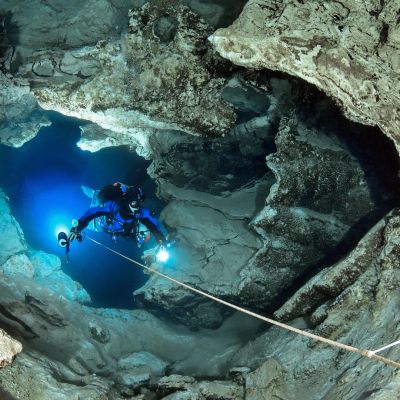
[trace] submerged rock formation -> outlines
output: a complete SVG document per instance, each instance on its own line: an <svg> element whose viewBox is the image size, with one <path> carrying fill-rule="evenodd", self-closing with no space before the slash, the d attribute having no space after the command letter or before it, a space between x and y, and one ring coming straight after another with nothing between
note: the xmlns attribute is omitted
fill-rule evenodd
<svg viewBox="0 0 400 400"><path fill-rule="evenodd" d="M131 311L100 309L83 306L80 302L89 303L90 299L86 292L61 271L58 257L41 252L29 250L19 225L11 215L6 197L1 191L0 201L1 229L7 238L0 250L0 324L24 345L25 350L9 369L0 370L0 387L11 393L20 393L22 399L31 399L38 395L41 399L54 399L55 392L64 400L79 395L85 398L94 399L101 395L118 398L119 391L132 393L143 385L156 384L158 378L164 374L167 367L171 373L191 373L197 375L213 377L221 375L230 358L245 342L245 337L253 337L260 323L238 315L233 316L211 335L205 330L194 333L183 327L160 321L148 312L140 310ZM18 343L4 336L5 340L13 351L7 355L7 363L21 350ZM38 376L42 377L34 387L27 386L24 382Z"/></svg>
<svg viewBox="0 0 400 400"><path fill-rule="evenodd" d="M400 285L398 251L399 210L397 209L374 226L347 257L318 274L302 288L276 313L276 317L291 320L296 317L305 317L297 320L297 325L307 329L313 329L314 333L358 348L372 350L377 349L396 340L399 321L398 310L400 299L398 294ZM273 327L266 333L258 338L236 354L232 361L232 365L246 365L259 368L254 372L260 377L256 387L259 398L272 398L278 394L282 399L307 398L322 398L331 400L343 398L355 399L368 398L374 392L373 399L399 398L398 372L387 365L311 341L278 328ZM400 348L397 346L377 354L399 361L400 357Z"/></svg>
<svg viewBox="0 0 400 400"><path fill-rule="evenodd" d="M349 240L346 236L354 225L376 208L370 193L367 179L357 159L351 155L346 147L335 134L326 133L305 127L295 119L283 120L276 138L277 152L267 157L267 164L274 173L277 181L271 189L266 200L266 207L252 220L252 225L263 238L263 247L241 272L241 289L250 304L266 306L272 300L276 300L305 271L329 255L342 240Z"/></svg>
<svg viewBox="0 0 400 400"><path fill-rule="evenodd" d="M302 114L296 105L295 83L289 84L275 78L269 82L270 92L259 91L244 104L251 107L254 96L259 100L253 108L262 103L260 97L264 92L264 115L255 117L234 129L229 139L208 141L178 135L154 136L150 143L154 149L154 161L149 170L159 186L160 196L169 201L161 216L178 242L174 258L174 267L167 270L173 276L220 297L263 310L272 310L283 301L291 287L299 285L308 271L316 270L342 256L354 245L365 230L395 203L397 191L388 192L396 178L380 182L380 173L366 169L362 159L370 157L367 150L364 155L354 150L352 142L343 132L350 127L337 121L330 123L332 108L323 102ZM168 313L171 318L194 328L201 326L215 327L221 323L227 310L167 283L157 277L153 277L134 294L148 307ZM289 95L293 102L291 117L281 117L286 110L282 104ZM264 155L272 151L267 157L267 165L271 171L264 169ZM380 161L371 159L371 165L379 165ZM278 151L273 152L274 135ZM253 140L255 147L249 146L249 137ZM228 171L225 176L219 172Z"/></svg>
<svg viewBox="0 0 400 400"><path fill-rule="evenodd" d="M30 92L28 84L22 80L11 79L0 72L0 97L1 101L0 124L0 143L15 147L19 147L36 136L41 127L50 125L50 121L43 114L40 110L36 100Z"/></svg>
<svg viewBox="0 0 400 400"><path fill-rule="evenodd" d="M173 0L93 2L53 2L51 7L39 0L29 3L6 0L1 6L3 20L0 75L5 116L1 119L1 142L16 147L34 135L34 131L46 122L36 105L91 121L82 123L81 148L93 151L108 146L126 144L153 161L149 173L157 184L158 195L168 202L161 216L176 243L174 263L160 268L169 275L235 303L271 313L290 324L360 348L373 349L397 339L399 219L398 205L398 182L389 144L377 145L369 131L339 121L339 115L317 91L290 77L268 73L265 68L286 72L311 82L336 100L351 119L379 127L398 144L398 92L397 26L393 3L311 2L250 0L238 20L231 27L214 32L210 40L221 55L250 70L237 67L217 56L206 39L213 31L193 10L199 10L212 24L221 25L228 2L220 0L213 5L216 15L210 15L206 0L185 0L192 11ZM10 211L6 196L0 191L0 229L9 240L0 242L0 326L23 344L24 350L10 367L0 369L0 387L23 400L83 397L87 399L222 399L367 398L384 399L400 397L397 375L389 367L322 345L240 315L153 276L134 295L147 310L116 310L91 308L88 293L63 273L58 257L30 248ZM398 347L383 354L400 360ZM27 18L35 7L44 13L38 18ZM383 170L387 163L394 171ZM131 6L144 6L128 11Z"/></svg>
<svg viewBox="0 0 400 400"><path fill-rule="evenodd" d="M64 114L92 121L104 128L117 133L120 142L129 144L143 155L149 157L147 144L148 138L158 130L179 130L191 133L218 136L224 133L233 125L235 116L230 106L221 99L220 91L225 79L218 71L217 61L206 38L213 32L198 16L174 0L166 2L152 2L130 12L128 26L119 28L120 38L110 34L114 29L109 26L93 26L88 37L75 38L66 31L64 35L59 32L43 43L39 52L36 41L25 42L24 38L39 21L22 21L16 16L12 23L22 24L20 37L14 45L8 64L13 66L13 75L21 80L13 80L14 85L27 84L42 108L59 111ZM3 9L18 13L18 5L4 5ZM119 15L122 11L113 4L107 6ZM3 143L21 144L17 137ZM71 24L75 27L79 20L72 18Z"/></svg>
<svg viewBox="0 0 400 400"><path fill-rule="evenodd" d="M4 331L0 328L0 367L4 367L12 362L16 355L22 351L22 344L12 338Z"/></svg>
<svg viewBox="0 0 400 400"><path fill-rule="evenodd" d="M400 74L398 6L395 2L379 2L373 0L362 2L348 0L327 3L322 1L307 2L294 0L250 0L246 5L241 15L230 27L217 30L210 39L219 53L236 64L248 68L282 71L303 79L317 87L336 100L347 116L355 121L380 127L386 134L394 140L399 150L400 144L399 130L400 120L399 72Z"/></svg>

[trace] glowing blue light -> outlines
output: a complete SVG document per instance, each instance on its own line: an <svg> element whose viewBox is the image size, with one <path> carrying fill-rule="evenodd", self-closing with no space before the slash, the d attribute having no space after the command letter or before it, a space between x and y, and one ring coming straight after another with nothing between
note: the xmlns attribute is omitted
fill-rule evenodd
<svg viewBox="0 0 400 400"><path fill-rule="evenodd" d="M57 225L55 228L55 236L58 237L58 234L61 232L69 233L67 232L69 232L69 228L65 225Z"/></svg>
<svg viewBox="0 0 400 400"><path fill-rule="evenodd" d="M159 262L165 262L169 259L169 255L168 251L165 250L165 248L161 248L158 252L156 257Z"/></svg>

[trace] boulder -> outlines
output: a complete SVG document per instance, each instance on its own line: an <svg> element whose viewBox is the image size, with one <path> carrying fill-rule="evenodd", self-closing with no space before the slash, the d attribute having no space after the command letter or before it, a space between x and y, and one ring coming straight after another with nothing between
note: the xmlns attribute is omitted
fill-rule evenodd
<svg viewBox="0 0 400 400"><path fill-rule="evenodd" d="M149 376L160 376L164 375L168 363L160 359L151 353L142 351L142 352L133 353L122 358L118 360L118 366L121 370L133 372L137 373L140 372L144 373L144 371L148 372Z"/></svg>

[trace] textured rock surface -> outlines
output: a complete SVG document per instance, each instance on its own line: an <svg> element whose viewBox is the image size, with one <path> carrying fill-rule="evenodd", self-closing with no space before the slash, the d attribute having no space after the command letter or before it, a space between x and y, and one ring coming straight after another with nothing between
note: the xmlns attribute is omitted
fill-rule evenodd
<svg viewBox="0 0 400 400"><path fill-rule="evenodd" d="M343 254L369 224L373 224L379 216L379 208L394 204L392 195L388 191L393 183L380 182L379 173L373 174L361 159L368 159L372 166L381 164L369 154L355 151L352 140L347 140L345 134L350 127L330 120L331 108L322 102L305 113L308 105L301 104L303 114L291 112L291 117L282 118L282 113L296 105L295 85L275 78L267 82L268 93L238 81L228 83L227 98L237 100L234 105L237 110L250 110L259 114L235 127L229 139L205 141L175 133L167 136L154 135L149 143L153 148L154 161L149 170L158 184L160 196L169 201L161 216L177 241L173 264L166 270L175 277L216 295L259 308L272 307L279 302L292 285L298 285L308 269L318 268ZM211 304L156 277L152 277L145 286L134 293L148 307L169 312L171 318L195 328L199 326L217 327L227 310ZM273 150L273 139L276 133L277 152L267 156L267 164L275 175L275 179L264 169L264 155ZM283 102L288 98L292 99L292 105Z"/></svg>
<svg viewBox="0 0 400 400"><path fill-rule="evenodd" d="M32 249L28 249L22 230L17 222L11 214L9 206L8 199L0 188L0 230L6 239L1 241L0 248L0 271L6 277L13 279L15 276L23 278L35 279L41 286L46 288L55 294L69 300L74 300L84 303L90 303L90 297L82 287L62 272L60 259L56 256Z"/></svg>
<svg viewBox="0 0 400 400"><path fill-rule="evenodd" d="M276 314L280 317L291 318L297 315L305 314L310 317L308 329L312 328L314 333L363 349L377 349L397 339L399 296L399 262L398 258L399 244L398 238L400 217L398 208L373 228L348 257L325 272L321 273L302 289ZM258 387L263 388L266 398L274 396L280 387L286 392L285 399L304 398L322 398L331 400L341 398L357 399L367 397L374 393L373 398L380 399L396 398L400 396L400 389L397 383L399 373L384 364L314 342L281 329L273 327L268 332L251 343L233 358L233 365L261 366L259 372L261 374L266 359L273 360L278 380L275 384L266 385L267 378ZM379 354L397 361L400 359L400 350L398 346ZM281 386L282 380L284 376L284 386Z"/></svg>
<svg viewBox="0 0 400 400"><path fill-rule="evenodd" d="M175 236L178 241L173 257L173 265L165 267L171 276L223 297L232 297L238 293L238 282L237 277L240 271L260 246L259 240L255 234L249 231L246 225L258 207L257 198L267 191L271 183L267 180L260 180L244 189L236 191L222 197L180 188L170 184L162 186L168 195L174 198L163 211L163 219L168 226L174 227ZM211 327L219 326L228 310L224 307L213 304L153 275L143 287L134 293L148 305L162 306L163 312L167 310L171 318L195 328L202 326Z"/></svg>
<svg viewBox="0 0 400 400"><path fill-rule="evenodd" d="M53 0L50 4L42 0L35 0L27 2L18 0L2 0L0 10L8 12L7 23L8 29L11 33L9 40L12 45L19 46L18 51L22 52L26 49L44 48L48 47L73 48L95 43L99 40L117 36L126 27L128 22L127 13L130 8L143 5L144 0L93 0L86 2L79 0L73 0L66 3L61 0Z"/></svg>
<svg viewBox="0 0 400 400"><path fill-rule="evenodd" d="M373 259L382 243L382 236L385 226L386 220L381 220L362 239L354 250L346 257L338 263L325 269L311 279L274 314L278 319L286 321L312 313L312 321L319 323L327 317L327 302L337 296L347 287L354 283L365 271L373 261Z"/></svg>
<svg viewBox="0 0 400 400"><path fill-rule="evenodd" d="M15 147L20 147L35 136L42 126L47 126L51 123L41 112L34 97L30 92L28 82L21 80L17 80L6 76L0 70L0 102L1 106L0 113L0 143Z"/></svg>
<svg viewBox="0 0 400 400"><path fill-rule="evenodd" d="M257 299L258 304L267 304L272 299L276 298L308 268L314 265L329 254L340 241L346 240L345 236L353 225L372 211L375 207L365 175L357 159L353 157L336 135L315 131L304 126L297 120L282 120L276 140L277 152L267 157L267 164L274 173L277 181L271 189L266 200L266 206L251 223L264 239L264 246L241 272L241 289L247 299Z"/></svg>
<svg viewBox="0 0 400 400"><path fill-rule="evenodd" d="M398 15L398 4L394 2L381 2L373 0L362 2L348 0L337 2L281 0L250 0L237 20L228 28L217 30L210 39L219 53L236 64L249 68L278 70L297 76L313 84L337 100L348 117L358 122L378 126L400 146L399 126L400 97L399 93L400 51Z"/></svg>
<svg viewBox="0 0 400 400"><path fill-rule="evenodd" d="M22 351L22 344L10 337L4 330L0 329L0 367L4 367L12 362L16 355Z"/></svg>
<svg viewBox="0 0 400 400"><path fill-rule="evenodd" d="M233 125L235 117L231 107L220 98L220 91L225 79L217 73L217 60L211 52L207 37L212 31L198 16L174 0L153 2L130 12L128 21L127 7L139 3L94 2L93 9L87 3L77 15L71 16L79 1L65 8L67 23L41 40L41 32L51 30L44 15L48 15L54 25L58 26L62 22L57 18L51 18L62 5L56 3L50 7L39 1L27 7L19 14L11 19L9 31L14 23L19 26L11 32L18 33L18 38L7 37L12 46L6 70L25 82L29 82L30 89L43 108L59 111L65 114L92 121L106 129L113 131L122 143L133 143L141 154L148 156L147 139L158 130L178 129L192 133L200 133L219 136L228 130ZM23 7L24 1L6 2L0 10L19 13ZM40 18L28 19L26 12L36 6L36 13ZM88 16L86 11L102 16L105 20ZM20 145L22 140L15 139L12 145ZM114 25L119 18L125 26ZM16 85L21 84L19 80L13 80ZM90 23L82 23L86 17ZM68 29L79 26L84 25L78 29ZM33 35L30 42L25 39ZM126 16L120 19L124 11Z"/></svg>
<svg viewBox="0 0 400 400"><path fill-rule="evenodd" d="M160 133L152 137L149 143L152 149L154 160L148 171L157 183L160 196L169 202L161 217L178 243L174 251L173 264L166 270L175 277L210 292L226 298L237 298L239 291L239 274L261 245L259 238L247 225L263 207L265 199L274 180L272 174L266 170L265 154L272 151L279 118L288 105L284 106L282 99L290 98L291 85L280 79L267 80L261 90L246 77L236 75L227 85L223 92L224 98L231 103L242 120L225 139L202 139L175 132L167 136ZM169 317L194 328L201 326L215 327L220 324L228 310L182 290L156 277L152 277L145 286L135 293L147 306L163 312L168 309Z"/></svg>
<svg viewBox="0 0 400 400"><path fill-rule="evenodd" d="M18 224L10 215L7 200L2 193L2 229L8 236L8 247L2 249L2 256L8 256L0 272L0 326L4 327L23 343L26 351L13 365L0 371L0 386L12 395L23 400L42 399L54 399L55 393L61 399L70 399L77 395L87 399L120 398L118 393L144 386L151 380L162 374L168 365L171 371L198 374L205 376L220 376L231 355L240 348L248 336L253 336L259 324L236 315L217 331L192 333L183 327L163 323L145 311L127 311L92 309L81 305L77 302L84 299L78 287L67 286L71 280L60 271L60 264L57 257L33 250L28 250ZM37 379L42 383L33 386L29 384ZM8 269L3 267L9 262Z"/></svg>
<svg viewBox="0 0 400 400"><path fill-rule="evenodd" d="M3 232L7 232L9 247L2 249L2 256L15 261L14 268L0 269L0 324L26 345L30 352L34 351L38 354L28 359L28 363L39 363L38 369L59 371L53 376L57 380L57 374L72 384L85 379L81 377L97 374L107 378L104 384L108 387L108 380L127 383L128 377L146 374L152 377L163 374L166 367L173 363L170 369L177 372L184 371L205 376L218 376L231 355L239 348L248 335L252 336L259 324L239 316L234 316L219 330L210 335L206 332L195 334L180 326L164 323L145 311L125 311L94 309L83 306L77 302L89 301L88 295L60 270L60 262L57 257L33 250L27 250L22 233L15 219L11 217L6 197L2 194L1 212ZM15 372L22 380L25 373L16 367ZM235 329L242 325L240 336ZM204 344L196 350L199 340ZM210 368L208 361L212 363Z"/></svg>
<svg viewBox="0 0 400 400"><path fill-rule="evenodd" d="M0 212L2 217L0 219L0 230L4 236L8 240L0 240L0 264L5 263L9 258L13 256L21 253L27 250L27 247L22 230L17 223L14 217L10 214L9 201L7 197L1 189L0 191Z"/></svg>
<svg viewBox="0 0 400 400"><path fill-rule="evenodd" d="M247 73L215 58L205 39L211 30L195 15L170 0L156 1L127 15L128 2L88 2L81 8L75 0L66 6L64 18L57 18L62 3L33 2L25 9L20 1L3 1L1 6L13 12L6 28L18 25L19 35L3 35L9 43L1 48L1 67L16 76L4 76L5 122L18 126L19 102L29 111L37 106L26 87L27 82L43 106L99 123L82 125L81 148L91 150L125 143L153 161L150 172L157 183L159 195L169 202L162 217L177 242L174 263L164 266L164 272L233 302L264 308L283 294L288 296L290 283L299 285L307 268L330 266L311 279L275 313L276 317L336 340L370 350L397 339L399 296L399 211L393 212L372 229L350 254L334 247L341 242L350 242L346 233L384 199L375 195L383 185L373 187L361 160L340 137L351 136L352 130L332 133L320 128L332 123L309 105L322 99L315 92L285 79L270 79L265 74ZM0 243L0 325L23 343L26 350L9 368L0 369L0 386L21 400L74 399L189 399L343 399L391 399L400 397L398 374L387 367L273 328L243 347L259 330L259 322L235 315L226 320L227 310L153 277L135 294L149 308L168 318L166 323L146 311L95 310L78 304L89 300L85 292L61 272L58 258L29 248L17 223L10 214L5 196L0 192L0 229L11 240ZM338 100L351 119L378 125L394 138L398 120L396 28L391 22L392 3L284 2L250 1L239 20L229 29L217 32L212 39L220 52L241 65L282 70L310 81ZM2 142L19 145L32 134L24 127L14 134L6 133ZM213 3L212 24L220 24L228 4L223 0ZM209 13L204 0L187 0L186 4ZM222 379L198 382L189 374ZM383 354L400 360L398 347ZM223 380L231 366L234 383ZM267 159L274 176L265 167L264 156L273 153ZM325 257L332 249L341 260ZM34 9L41 19L27 17ZM203 133L208 137L190 136L185 133ZM354 139L368 148L369 140ZM176 322L198 329L195 333ZM118 20L129 29L124 34ZM232 127L235 110L238 124ZM291 109L290 117L281 119Z"/></svg>
<svg viewBox="0 0 400 400"><path fill-rule="evenodd" d="M244 399L244 394L243 387L229 381L205 381L197 382L191 377L176 375L172 375L160 379L157 389L158 393L165 394L172 391L176 393L161 397L165 400L203 400L201 399L237 400Z"/></svg>
<svg viewBox="0 0 400 400"><path fill-rule="evenodd" d="M272 357L253 372L246 375L245 388L246 400L259 400L271 398L287 399L287 388L286 386L284 372L281 366Z"/></svg>
<svg viewBox="0 0 400 400"><path fill-rule="evenodd" d="M182 4L186 5L199 15L210 25L214 27L228 26L235 20L242 10L244 5L246 4L246 0L236 0L234 3L229 0L214 0L211 2L208 0L181 0Z"/></svg>

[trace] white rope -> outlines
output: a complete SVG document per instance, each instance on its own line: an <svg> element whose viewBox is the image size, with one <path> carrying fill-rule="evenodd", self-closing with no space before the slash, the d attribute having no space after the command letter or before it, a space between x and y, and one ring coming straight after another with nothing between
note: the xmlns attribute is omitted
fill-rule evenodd
<svg viewBox="0 0 400 400"><path fill-rule="evenodd" d="M374 353L382 350L384 348L373 351L360 349L331 340L299 329L283 323L276 321L240 307L188 285L160 272L160 271L142 264L95 240L90 237L86 237L90 240L100 246L137 265L146 270L172 282L189 290L214 301L236 310L268 323L275 325L298 334L327 344L350 352L356 353L362 356L379 361L396 368L400 368L400 363L394 361L380 356Z"/></svg>
<svg viewBox="0 0 400 400"><path fill-rule="evenodd" d="M400 344L400 340L398 340L394 342L378 349L372 351L370 352L375 354L382 351L392 347L396 345Z"/></svg>

